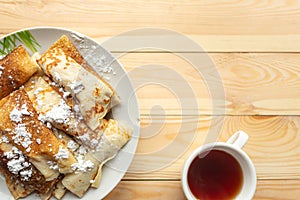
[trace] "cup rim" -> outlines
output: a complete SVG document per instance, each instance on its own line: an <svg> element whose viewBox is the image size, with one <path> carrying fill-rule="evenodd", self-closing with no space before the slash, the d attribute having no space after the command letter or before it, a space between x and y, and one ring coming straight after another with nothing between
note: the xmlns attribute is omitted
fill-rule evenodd
<svg viewBox="0 0 300 200"><path fill-rule="evenodd" d="M187 199L196 199L190 190L188 185L187 176L188 171L190 166L192 162L198 154L207 150L211 150L216 149L230 153L239 163L240 165L240 160L234 155L226 150L226 148L234 151L241 155L246 162L251 173L249 175L253 182L252 187L250 191L247 195L246 197L241 197L244 199L252 199L255 193L257 184L256 171L254 165L252 161L246 153L239 147L235 146L235 145L224 142L213 142L215 143L211 143L203 145L195 149L188 157L184 163L181 175L181 182L183 190ZM234 199L240 199L239 195Z"/></svg>

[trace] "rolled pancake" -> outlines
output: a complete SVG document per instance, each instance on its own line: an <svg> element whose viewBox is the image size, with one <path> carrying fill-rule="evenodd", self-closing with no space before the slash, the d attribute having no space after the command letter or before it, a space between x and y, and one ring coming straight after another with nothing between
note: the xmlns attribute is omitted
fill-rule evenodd
<svg viewBox="0 0 300 200"><path fill-rule="evenodd" d="M0 141L0 172L4 175L9 189L11 193L14 197L16 199L27 196L34 191L38 191L40 194L47 193L52 187L56 181L46 181L44 177L30 162L28 157L26 156L19 150L7 141L6 142ZM3 137L0 132L0 138L4 138Z"/></svg>
<svg viewBox="0 0 300 200"><path fill-rule="evenodd" d="M99 164L100 164L98 160L93 157L89 151L84 157L82 160L77 157L78 160L80 160L80 164L83 165L88 165L84 163L90 163L90 167L87 169L82 170L78 170L74 173L66 175L63 179L62 182L63 186L73 193L79 197L83 197L83 196L90 186L91 182L95 177L97 173Z"/></svg>
<svg viewBox="0 0 300 200"><path fill-rule="evenodd" d="M93 130L102 125L100 121L107 113L111 106L111 101L115 95L113 94L115 93L111 86L102 79L76 62L72 57L65 53L62 49L58 47L52 46L38 61L38 62L45 73L46 74L51 77L53 81L54 81L62 87L68 92L70 92L75 99L78 103L80 111L88 126Z"/></svg>
<svg viewBox="0 0 300 200"><path fill-rule="evenodd" d="M0 173L4 175L7 186L12 195L13 195L14 199L17 199L25 197L34 192L34 188L27 184L22 184L19 179L21 178L19 177L18 177L14 174L10 172L8 168L9 168L7 163L10 161L4 156L5 151L6 152L7 152L11 151L12 147L12 145L11 144L1 143L0 146Z"/></svg>
<svg viewBox="0 0 300 200"><path fill-rule="evenodd" d="M80 170L75 171L75 173L69 174L63 178L62 183L68 190L79 197L83 196L93 182L93 187L98 187L100 182L101 175L101 171L103 164L114 157L123 146L127 143L130 138L131 130L126 128L122 128L115 120L110 119L100 141L99 145L97 146L97 150L93 152L91 151L84 155L84 162L81 163L81 165L87 162L92 162L94 166L93 168L84 171Z"/></svg>
<svg viewBox="0 0 300 200"><path fill-rule="evenodd" d="M82 56L75 46L73 44L71 40L65 35L63 35L52 45L51 46L48 51L52 49L58 48L62 50L65 54L66 55L74 60L80 65L88 71L100 79L106 84L108 85L108 83L91 67ZM111 89L113 89L112 87Z"/></svg>
<svg viewBox="0 0 300 200"><path fill-rule="evenodd" d="M13 91L17 89L21 86L39 69L38 65L37 65L31 61L31 59L23 46L20 46L15 49L9 54L2 59L0 61L0 99L2 99Z"/></svg>
<svg viewBox="0 0 300 200"><path fill-rule="evenodd" d="M71 40L65 35L61 36L50 48L58 48L62 49L65 54L73 59L84 68L89 72L91 73L103 82L110 87L108 83L96 72L94 68L90 66L86 60L82 57L80 53L77 49L73 44ZM111 99L110 104L108 107L110 109L120 103L120 98L116 92L115 90L114 93ZM111 89L113 90L112 86Z"/></svg>
<svg viewBox="0 0 300 200"><path fill-rule="evenodd" d="M51 170L48 164L49 161L56 162L59 168L59 172L64 174L72 172L71 165L77 162L73 155L64 144L59 141L49 128L47 128L42 122L38 120L38 116L28 96L25 91L20 89L15 91L0 101L0 131L2 131L3 135L6 135L11 144L12 144L22 151L24 155L28 156L37 169L45 176L46 180L52 180L56 178L58 174L53 170Z"/></svg>
<svg viewBox="0 0 300 200"><path fill-rule="evenodd" d="M93 131L87 126L83 119L80 119L72 109L67 104L62 96L51 86L41 77L33 77L29 81L24 88L28 95L35 109L38 113L41 120L52 124L52 126L69 134L70 135L74 136L80 140L82 144L86 145L92 149L96 147L100 139L106 124L106 120L104 119L98 121L102 124L98 128Z"/></svg>
<svg viewBox="0 0 300 200"><path fill-rule="evenodd" d="M120 149L129 141L131 137L132 129L127 126L116 121L117 120L110 119L108 122L107 126L104 133L99 145L98 146L96 151L92 152L93 157L97 159L100 163L96 177L95 177L93 182L92 187L97 188L99 187L100 182L102 174L102 168L105 163L115 157Z"/></svg>
<svg viewBox="0 0 300 200"><path fill-rule="evenodd" d="M99 79L107 85L109 86L109 84L96 72L94 68L90 66L86 60L85 60L77 49L73 44L71 40L65 35L63 35L48 49L50 50L51 49L58 48L62 50L67 56L72 58L73 59L80 65ZM120 99L116 92L114 90L114 94L111 100L109 107L109 109L120 103ZM112 90L114 89L112 88L111 88Z"/></svg>
<svg viewBox="0 0 300 200"><path fill-rule="evenodd" d="M16 178L12 177L11 176L11 175L6 169L2 167L0 162L0 173L3 174L6 182L6 184L10 192L14 198L15 199L17 199L25 197L29 195L33 192L34 192L34 189L28 186L21 183L18 183Z"/></svg>

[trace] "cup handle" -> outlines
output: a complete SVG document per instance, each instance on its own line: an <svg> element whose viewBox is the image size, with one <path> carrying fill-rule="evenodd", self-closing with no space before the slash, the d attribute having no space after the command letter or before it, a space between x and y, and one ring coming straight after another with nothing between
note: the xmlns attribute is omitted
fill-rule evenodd
<svg viewBox="0 0 300 200"><path fill-rule="evenodd" d="M245 132L240 130L241 131L238 131L230 137L227 141L227 143L235 146L241 148L245 145L249 137Z"/></svg>

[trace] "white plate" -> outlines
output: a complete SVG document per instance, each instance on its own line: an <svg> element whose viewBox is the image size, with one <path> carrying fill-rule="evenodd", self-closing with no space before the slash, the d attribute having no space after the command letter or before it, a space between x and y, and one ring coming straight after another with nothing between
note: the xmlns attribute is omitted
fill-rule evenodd
<svg viewBox="0 0 300 200"><path fill-rule="evenodd" d="M23 29L25 30L29 30L39 43L42 46L37 50L41 53L47 50L50 46L53 43L63 35L67 35L72 40L74 44L83 56L93 68L106 78L110 84L114 87L121 99L121 104L114 108L113 107L112 114L114 119L125 122L131 127L133 128L133 134L131 139L115 158L104 165L100 187L97 189L90 188L82 199L87 200L101 199L107 195L120 181L126 172L132 160L138 143L139 131L139 109L135 92L130 79L122 66L111 54L100 45L93 40L82 34L67 29L48 27L35 27L37 28ZM1 175L0 180L0 197L4 200L13 199L7 187L3 177ZM78 199L69 192L63 197L63 200L69 200ZM111 67L113 71L108 73L103 72L103 65ZM37 199L37 195L32 194L25 199L33 200Z"/></svg>

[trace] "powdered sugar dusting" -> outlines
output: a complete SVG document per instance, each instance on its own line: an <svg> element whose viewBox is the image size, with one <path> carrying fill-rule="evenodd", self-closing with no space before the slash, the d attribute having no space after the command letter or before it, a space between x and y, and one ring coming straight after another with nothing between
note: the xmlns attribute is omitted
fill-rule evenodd
<svg viewBox="0 0 300 200"><path fill-rule="evenodd" d="M86 37L79 36L76 34L72 35L70 36L74 38L74 43L79 50L82 55L83 55L84 59L88 61L89 65L93 67L99 74L102 77L108 81L109 81L111 77L116 75L116 72L112 66L112 63L114 63L114 60L111 60L111 58L103 54L102 53L102 49L97 45L89 43L85 38Z"/></svg>
<svg viewBox="0 0 300 200"><path fill-rule="evenodd" d="M92 161L88 160L84 160L82 155L80 155L76 157L78 161L78 162L71 165L72 170L75 171L86 172L92 170L94 167L94 163Z"/></svg>
<svg viewBox="0 0 300 200"><path fill-rule="evenodd" d="M22 105L20 111L17 107L13 107L15 108L10 112L10 117L11 121L18 123L22 122L22 119L23 115L30 115L31 113L29 112L26 104L24 104Z"/></svg>
<svg viewBox="0 0 300 200"><path fill-rule="evenodd" d="M32 176L32 168L31 163L27 162L25 159L25 157L22 152L15 147L12 147L11 151L5 152L4 155L9 161L7 162L8 170L12 173L16 175L20 175L22 181L28 181Z"/></svg>
<svg viewBox="0 0 300 200"><path fill-rule="evenodd" d="M61 146L60 145L59 150L57 154L55 154L55 158L58 159L65 159L69 158L69 151Z"/></svg>
<svg viewBox="0 0 300 200"><path fill-rule="evenodd" d="M72 150L73 153L77 148L78 146L77 142L76 144L73 140L71 140L67 143L67 147L71 150Z"/></svg>
<svg viewBox="0 0 300 200"><path fill-rule="evenodd" d="M10 81L10 82L15 88L15 84L14 79L10 74L8 77Z"/></svg>
<svg viewBox="0 0 300 200"><path fill-rule="evenodd" d="M48 161L47 164L48 164L50 169L57 170L59 170L59 168L56 162L50 161Z"/></svg>
<svg viewBox="0 0 300 200"><path fill-rule="evenodd" d="M78 150L78 154L81 155L85 155L88 151L86 147L82 146L80 146Z"/></svg>
<svg viewBox="0 0 300 200"><path fill-rule="evenodd" d="M12 138L14 141L14 143L22 145L24 148L28 148L31 143L32 143L31 138L32 137L31 133L27 132L26 127L24 124L17 124L17 125L11 134L14 134Z"/></svg>
<svg viewBox="0 0 300 200"><path fill-rule="evenodd" d="M61 85L62 84L62 80L59 74L60 73L54 72L53 73L53 78L57 84Z"/></svg>
<svg viewBox="0 0 300 200"><path fill-rule="evenodd" d="M90 139L90 138L89 134L84 134L77 137L84 143L89 143Z"/></svg>
<svg viewBox="0 0 300 200"><path fill-rule="evenodd" d="M54 106L53 107L50 111L46 112L44 115L42 114L39 115L38 119L44 123L47 122L53 123L53 122L61 124L67 124L70 120L69 118L71 115L72 114L71 109L65 102L66 101L61 100L59 104Z"/></svg>
<svg viewBox="0 0 300 200"><path fill-rule="evenodd" d="M91 144L93 148L97 146L99 142L98 141L97 139L92 139L91 142Z"/></svg>
<svg viewBox="0 0 300 200"><path fill-rule="evenodd" d="M16 107L11 111L10 116L11 121L15 122L17 123L22 122L22 114Z"/></svg>
<svg viewBox="0 0 300 200"><path fill-rule="evenodd" d="M3 135L0 139L0 144L3 143L9 143L8 137L5 135Z"/></svg>
<svg viewBox="0 0 300 200"><path fill-rule="evenodd" d="M36 141L37 144L41 144L41 139L39 138L37 138Z"/></svg>

